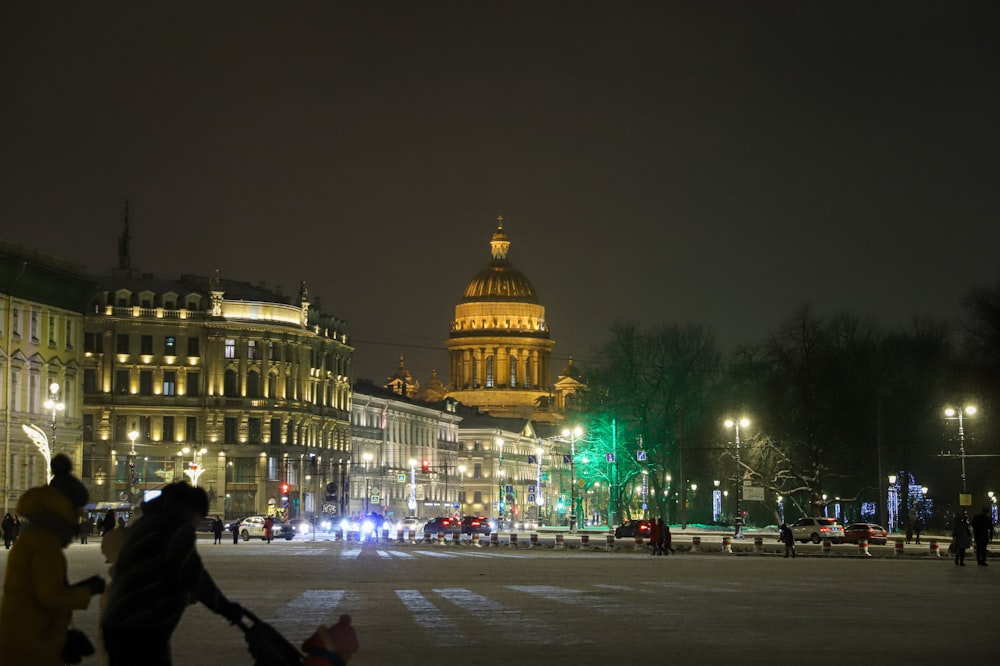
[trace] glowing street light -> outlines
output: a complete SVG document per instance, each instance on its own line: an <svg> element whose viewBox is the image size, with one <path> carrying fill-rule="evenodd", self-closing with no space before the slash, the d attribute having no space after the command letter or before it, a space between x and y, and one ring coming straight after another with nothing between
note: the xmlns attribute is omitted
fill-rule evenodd
<svg viewBox="0 0 1000 666"><path fill-rule="evenodd" d="M409 459L410 473L410 495L407 506L413 516L416 508L415 474L416 460L414 459Z"/></svg>
<svg viewBox="0 0 1000 666"><path fill-rule="evenodd" d="M184 474L189 477L193 486L197 486L198 480L205 470L203 466L198 463L198 458L208 452L206 448L194 450L188 447L184 447L181 451L182 454L192 453L192 461L184 471Z"/></svg>
<svg viewBox="0 0 1000 666"><path fill-rule="evenodd" d="M577 426L572 429L568 428L562 429L562 435L569 438L571 446L570 462L571 482L571 508L569 518L569 532L572 533L576 531L576 517L577 506L576 491L575 468L575 442L578 437L582 436L583 432L581 427Z"/></svg>
<svg viewBox="0 0 1000 666"><path fill-rule="evenodd" d="M369 452L365 452L362 456L364 461L365 475L365 487L364 510L366 516L369 512L369 499L370 495L369 474L369 465L373 458L373 454Z"/></svg>
<svg viewBox="0 0 1000 666"><path fill-rule="evenodd" d="M744 417L737 420L730 419L726 419L724 423L726 428L733 428L735 431L735 450L736 472L736 515L734 519L734 536L737 538L743 538L743 516L741 507L742 499L742 480L743 470L741 469L740 452L740 427L747 428L750 424L750 420Z"/></svg>
<svg viewBox="0 0 1000 666"><path fill-rule="evenodd" d="M457 469L460 475L461 483L461 504L460 511L464 516L465 492L465 477L467 469L467 465L459 465Z"/></svg>
<svg viewBox="0 0 1000 666"><path fill-rule="evenodd" d="M959 408L946 407L945 414L948 419L957 419L960 445L961 470L962 490L963 495L967 495L966 478L966 458L964 442L965 438L964 434L963 417L963 413L969 416L973 416L977 410L975 406L969 405Z"/></svg>
<svg viewBox="0 0 1000 666"><path fill-rule="evenodd" d="M51 427L52 435L50 451L54 454L55 452L57 423L57 414L65 410L65 404L59 400L60 385L54 381L49 387L49 398L43 403L45 408L51 411Z"/></svg>

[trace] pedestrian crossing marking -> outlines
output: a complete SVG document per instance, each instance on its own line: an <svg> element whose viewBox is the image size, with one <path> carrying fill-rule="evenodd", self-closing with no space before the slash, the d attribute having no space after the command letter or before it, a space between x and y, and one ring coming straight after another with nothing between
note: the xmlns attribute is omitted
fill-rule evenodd
<svg viewBox="0 0 1000 666"><path fill-rule="evenodd" d="M506 586L512 590L527 593L560 603L577 606L584 606L591 610L603 612L620 613L626 612L631 608L616 598L608 598L586 593L584 590L546 585L529 585L527 586Z"/></svg>
<svg viewBox="0 0 1000 666"><path fill-rule="evenodd" d="M610 590L621 591L636 591L635 588L627 586L610 584L593 584L593 587L601 588Z"/></svg>
<svg viewBox="0 0 1000 666"><path fill-rule="evenodd" d="M443 588L432 591L495 629L502 631L505 637L521 644L541 644L545 645L576 644L580 642L577 638L566 636L542 620L525 616L519 611L510 607L464 588Z"/></svg>
<svg viewBox="0 0 1000 666"><path fill-rule="evenodd" d="M341 552L341 559L357 559L361 552L361 549L348 549Z"/></svg>
<svg viewBox="0 0 1000 666"><path fill-rule="evenodd" d="M415 622L427 632L428 637L439 646L445 647L466 645L469 641L452 620L446 616L433 604L417 590L396 590L397 595L404 605L411 613Z"/></svg>
<svg viewBox="0 0 1000 666"><path fill-rule="evenodd" d="M279 608L268 622L285 635L295 635L307 629L311 632L311 628L324 624L329 624L332 619L336 617L335 612L345 594L345 590L319 590L311 589L305 591L293 600Z"/></svg>

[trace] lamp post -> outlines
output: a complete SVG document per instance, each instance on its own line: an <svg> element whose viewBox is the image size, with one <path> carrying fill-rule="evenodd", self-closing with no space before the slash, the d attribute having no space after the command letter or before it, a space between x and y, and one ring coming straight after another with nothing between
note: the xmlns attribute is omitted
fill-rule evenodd
<svg viewBox="0 0 1000 666"><path fill-rule="evenodd" d="M503 477L503 447L504 441L499 435L495 437L495 444L498 450L497 476L498 482L497 523L497 530L500 531L504 516L504 500Z"/></svg>
<svg viewBox="0 0 1000 666"><path fill-rule="evenodd" d="M712 481L714 485L713 496L713 522L718 522L722 516L722 493L720 489L721 480L716 479Z"/></svg>
<svg viewBox="0 0 1000 666"><path fill-rule="evenodd" d="M545 500L542 488L542 463L543 449L540 445L536 450L536 501L536 523L539 528L542 523L542 508L545 504Z"/></svg>
<svg viewBox="0 0 1000 666"><path fill-rule="evenodd" d="M409 459L410 471L410 495L407 506L410 511L411 515L415 515L416 504L415 477L415 473L416 459Z"/></svg>
<svg viewBox="0 0 1000 666"><path fill-rule="evenodd" d="M993 522L995 525L998 521L998 504L996 495L994 491L988 491L987 495L991 505L991 513Z"/></svg>
<svg viewBox="0 0 1000 666"><path fill-rule="evenodd" d="M65 409L65 404L59 400L60 385L54 381L49 387L49 398L43 403L45 408L51 411L51 426L52 436L50 449L51 455L55 454L57 422L57 415Z"/></svg>
<svg viewBox="0 0 1000 666"><path fill-rule="evenodd" d="M133 422L133 428L128 434L131 444L131 449L128 459L129 475L127 483L128 485L128 496L130 504L135 504L135 490L138 480L135 470L136 466L136 452L135 443L139 434Z"/></svg>
<svg viewBox="0 0 1000 666"><path fill-rule="evenodd" d="M736 515L734 519L734 533L735 538L743 538L743 516L741 507L742 499L742 473L740 457L740 427L746 427L750 425L750 420L744 417L737 420L727 419L724 423L726 428L733 428L735 431L735 451L736 473Z"/></svg>
<svg viewBox="0 0 1000 666"><path fill-rule="evenodd" d="M964 436L963 413L969 416L974 415L977 411L975 406L968 405L960 408L946 407L945 414L948 419L957 419L958 423L958 428L960 448L962 491L963 496L967 494L966 479L966 456L964 442L965 436ZM960 505L966 506L960 500Z"/></svg>
<svg viewBox="0 0 1000 666"><path fill-rule="evenodd" d="M457 469L460 475L460 481L461 485L460 490L461 495L460 507L460 511L464 516L465 493L465 477L467 469L466 465L459 465Z"/></svg>
<svg viewBox="0 0 1000 666"><path fill-rule="evenodd" d="M889 485L887 491L887 525L889 532L893 532L898 522L898 487L896 486L897 476L891 473L888 477Z"/></svg>
<svg viewBox="0 0 1000 666"><path fill-rule="evenodd" d="M570 462L571 484L571 503L569 519L569 532L573 534L576 530L577 509L576 490L575 467L575 440L583 434L582 428L577 426L571 429L567 428L562 430L563 436L569 438L571 447Z"/></svg>
<svg viewBox="0 0 1000 666"><path fill-rule="evenodd" d="M362 456L364 461L365 475L365 487L364 510L366 516L369 512L369 499L370 495L369 474L369 465L374 456L369 452L365 452Z"/></svg>

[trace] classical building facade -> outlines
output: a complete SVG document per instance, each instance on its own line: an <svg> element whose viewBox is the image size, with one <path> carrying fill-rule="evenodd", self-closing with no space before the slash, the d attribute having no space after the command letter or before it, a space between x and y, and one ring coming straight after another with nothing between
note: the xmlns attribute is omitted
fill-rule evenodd
<svg viewBox="0 0 1000 666"><path fill-rule="evenodd" d="M466 286L461 302L457 305L446 345L449 355L449 396L467 405L476 406L497 417L549 417L552 395L550 357L554 342L550 337L545 311L532 284L525 275L513 267L508 257L510 245L501 216L491 240L491 261Z"/></svg>
<svg viewBox="0 0 1000 666"><path fill-rule="evenodd" d="M83 354L83 313L94 285L81 276L82 268L67 261L29 249L0 241L0 383L0 434L3 450L0 473L4 495L4 513L12 512L21 493L28 488L47 483L49 474L44 455L22 426L37 427L46 438L51 455L63 453L73 458L77 472L81 464L82 396L79 389Z"/></svg>
<svg viewBox="0 0 1000 666"><path fill-rule="evenodd" d="M240 281L186 275L174 280L158 279L132 271L125 249L112 276L92 278L99 287L84 321L82 384L83 479L97 500L137 503L149 489L184 478L208 490L212 512L233 517L267 512L291 517L322 512L344 513L351 448L350 429L352 349L344 322L313 309L304 284L292 302L276 290Z"/></svg>

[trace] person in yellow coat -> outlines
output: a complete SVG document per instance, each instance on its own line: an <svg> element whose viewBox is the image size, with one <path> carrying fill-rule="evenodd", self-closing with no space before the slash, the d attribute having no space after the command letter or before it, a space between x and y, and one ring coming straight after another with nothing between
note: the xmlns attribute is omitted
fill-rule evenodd
<svg viewBox="0 0 1000 666"><path fill-rule="evenodd" d="M87 503L87 491L80 481L69 473L71 464L67 456L57 455L52 461L54 476L50 485L32 488L25 492L18 501L16 512L27 519L10 552L5 573L3 597L0 603L0 666L53 666L66 664L63 652L73 609L86 609L92 596L103 592L105 584L100 577L94 576L74 585L67 584L67 563L63 550L75 537L82 507Z"/></svg>

